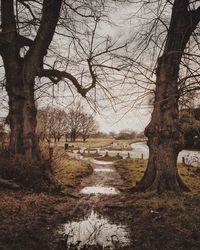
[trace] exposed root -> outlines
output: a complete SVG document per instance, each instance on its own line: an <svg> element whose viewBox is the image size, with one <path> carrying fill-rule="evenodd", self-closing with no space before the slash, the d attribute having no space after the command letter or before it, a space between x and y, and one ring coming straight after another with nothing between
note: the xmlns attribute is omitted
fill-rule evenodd
<svg viewBox="0 0 200 250"><path fill-rule="evenodd" d="M136 184L137 185L128 190L134 192L154 191L157 191L158 193L169 192L167 191L178 192L189 192L190 190L183 182L178 174L177 175L176 181L175 179L169 176L156 176L152 182L148 182L146 178L145 179L145 175L140 182Z"/></svg>

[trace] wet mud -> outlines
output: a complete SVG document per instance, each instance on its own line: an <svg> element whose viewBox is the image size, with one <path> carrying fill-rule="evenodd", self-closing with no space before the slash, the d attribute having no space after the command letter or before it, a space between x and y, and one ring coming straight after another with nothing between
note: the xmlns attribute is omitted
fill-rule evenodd
<svg viewBox="0 0 200 250"><path fill-rule="evenodd" d="M116 205L116 201L124 195L120 190L124 185L124 184L114 167L112 162L104 162L95 160L91 160L90 163L94 170L92 175L84 179L80 185L79 192L80 197L79 201L74 209L72 218L64 223L60 224L54 233L59 237L61 236L65 238L65 245L66 249L113 249L131 249L131 240L129 226L122 220L117 218L111 214L106 214L105 210L110 210L111 207ZM109 206L104 207L104 202Z"/></svg>

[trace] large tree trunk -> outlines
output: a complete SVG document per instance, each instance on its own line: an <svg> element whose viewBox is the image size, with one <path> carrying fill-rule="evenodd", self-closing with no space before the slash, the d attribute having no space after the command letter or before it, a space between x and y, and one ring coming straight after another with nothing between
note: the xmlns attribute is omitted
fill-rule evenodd
<svg viewBox="0 0 200 250"><path fill-rule="evenodd" d="M42 14L39 27L36 35L33 41L27 37L20 34L19 28L17 24L18 20L16 17L17 14L23 15L23 11L16 14L17 10L15 0L7 0L5 1L1 1L1 24L2 32L0 32L0 53L2 57L4 65L6 78L6 88L9 99L9 114L8 118L11 130L10 143L10 147L11 159L14 159L13 170L14 177L21 176L21 180L32 186L33 188L40 189L39 186L46 188L48 188L52 183L55 184L52 178L52 173L49 167L49 162L44 161L41 156L35 131L36 129L36 117L37 111L35 106L34 93L34 88L35 78L40 74L43 69L43 61L53 37L57 23L59 18L62 0L42 0ZM21 55L20 50L25 47L29 48L22 58Z"/></svg>
<svg viewBox="0 0 200 250"><path fill-rule="evenodd" d="M25 63L20 56L19 49L12 44L3 50L3 60L5 68L6 81L6 89L8 94L9 102L9 112L8 119L11 131L10 136L10 141L9 150L13 159L22 159L30 163L37 162L41 160L37 137L35 133L36 125L36 117L37 111L35 106L34 93L34 81L35 75L33 75L31 79L28 83L24 77L25 70Z"/></svg>
<svg viewBox="0 0 200 250"><path fill-rule="evenodd" d="M164 51L162 56L158 60L157 65L155 98L154 107L150 123L145 130L145 134L148 138L149 154L149 159L146 171L141 181L133 189L137 191L154 190L162 192L167 190L172 191L188 191L187 186L182 181L178 173L177 166L177 158L178 154L183 147L183 134L180 128L179 122L178 103L178 99L179 95L178 90L178 76L181 59L187 43L199 20L199 9L195 12L188 11L188 0L175 0L173 6L171 20Z"/></svg>
<svg viewBox="0 0 200 250"><path fill-rule="evenodd" d="M159 59L158 65L155 98L154 108L150 124L146 127L145 133L148 138L149 154L149 159L147 169L143 178L135 189L138 190L157 190L161 192L166 190L179 191L187 191L189 190L179 177L177 169L177 156L183 146L183 134L180 128L178 112L178 87L177 82L178 62L178 58L174 54L169 56L164 56Z"/></svg>
<svg viewBox="0 0 200 250"><path fill-rule="evenodd" d="M35 133L36 125L36 115L37 113L35 105L34 96L33 84L26 83L22 83L22 78L16 75L15 81L10 81L7 85L9 100L9 117L8 115L11 130L10 139L10 152L12 156L16 159L18 158L22 158L29 163L38 162L41 160L41 157L38 144L38 140Z"/></svg>
<svg viewBox="0 0 200 250"><path fill-rule="evenodd" d="M4 65L6 77L6 88L9 98L9 119L11 130L10 147L10 151L14 158L18 158L20 156L31 162L38 162L41 158L38 146L38 142L35 131L36 127L36 110L34 96L34 83L35 79L43 68L43 61L53 37L57 23L59 18L62 0L42 0L42 14L39 27L36 35L34 41L20 34L20 30L18 28L16 14L15 1L11 0L6 1L1 1L1 20L2 32L0 32L0 53L2 57ZM21 58L20 49L25 47L29 47L25 55ZM19 14L23 16L23 11Z"/></svg>

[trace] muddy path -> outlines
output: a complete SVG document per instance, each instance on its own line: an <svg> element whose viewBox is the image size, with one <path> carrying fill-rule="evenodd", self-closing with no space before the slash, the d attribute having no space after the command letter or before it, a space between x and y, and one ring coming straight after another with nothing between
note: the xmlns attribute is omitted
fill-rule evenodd
<svg viewBox="0 0 200 250"><path fill-rule="evenodd" d="M58 227L57 232L67 237L68 249L133 249L131 238L131 231L128 224L126 222L129 217L129 212L126 208L125 204L126 196L124 192L125 186L120 176L114 166L114 162L106 162L95 160L90 160L89 162L93 168L93 174L83 179L81 184L77 191L79 198L76 204L70 213L72 218Z"/></svg>
<svg viewBox="0 0 200 250"><path fill-rule="evenodd" d="M76 215L78 209L80 214L87 213L87 211L96 210L102 209L105 201L109 200L116 203L116 201L123 197L123 191L126 187L124 183L114 166L114 162L108 162L96 160L92 159L93 160L89 160L89 164L93 167L93 174L83 179L80 185L76 191L77 198L79 197L77 204L72 213Z"/></svg>
<svg viewBox="0 0 200 250"><path fill-rule="evenodd" d="M93 174L83 179L81 184L77 188L68 190L69 192L57 194L34 193L24 190L20 191L0 190L0 203L1 207L0 214L0 250L109 250L156 250L181 249L185 250L192 249L199 249L199 232L198 228L199 214L199 196L190 196L178 197L171 194L138 193L127 192L128 182L123 182L117 171L120 167L121 161L117 165L112 163L97 161L91 159L89 162L93 169ZM195 228L191 229L191 223L187 226L185 217L190 222L194 223Z"/></svg>

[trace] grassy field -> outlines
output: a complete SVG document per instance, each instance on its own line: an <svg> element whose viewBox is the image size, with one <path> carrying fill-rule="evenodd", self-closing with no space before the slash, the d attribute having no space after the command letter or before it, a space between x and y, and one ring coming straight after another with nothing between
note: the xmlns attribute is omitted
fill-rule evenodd
<svg viewBox="0 0 200 250"><path fill-rule="evenodd" d="M109 139L103 138L90 138L83 142L82 140L78 140L78 138L76 142L66 142L63 140L62 140L57 144L64 147L65 142L66 143L68 143L69 147L73 147L73 149L80 149L82 147L90 149L95 148L103 148L108 146L112 144L113 140L114 139L108 138Z"/></svg>
<svg viewBox="0 0 200 250"><path fill-rule="evenodd" d="M131 146L130 146L132 143L140 141L140 139L136 139L118 140L110 138L90 138L86 140L88 141L83 142L82 140L78 140L75 142L66 142L63 140L62 140L57 144L64 147L65 142L66 143L68 143L69 147L73 147L73 149L79 149L82 147L86 148L87 149L101 148L109 150L115 150L119 151L124 150L132 150Z"/></svg>

